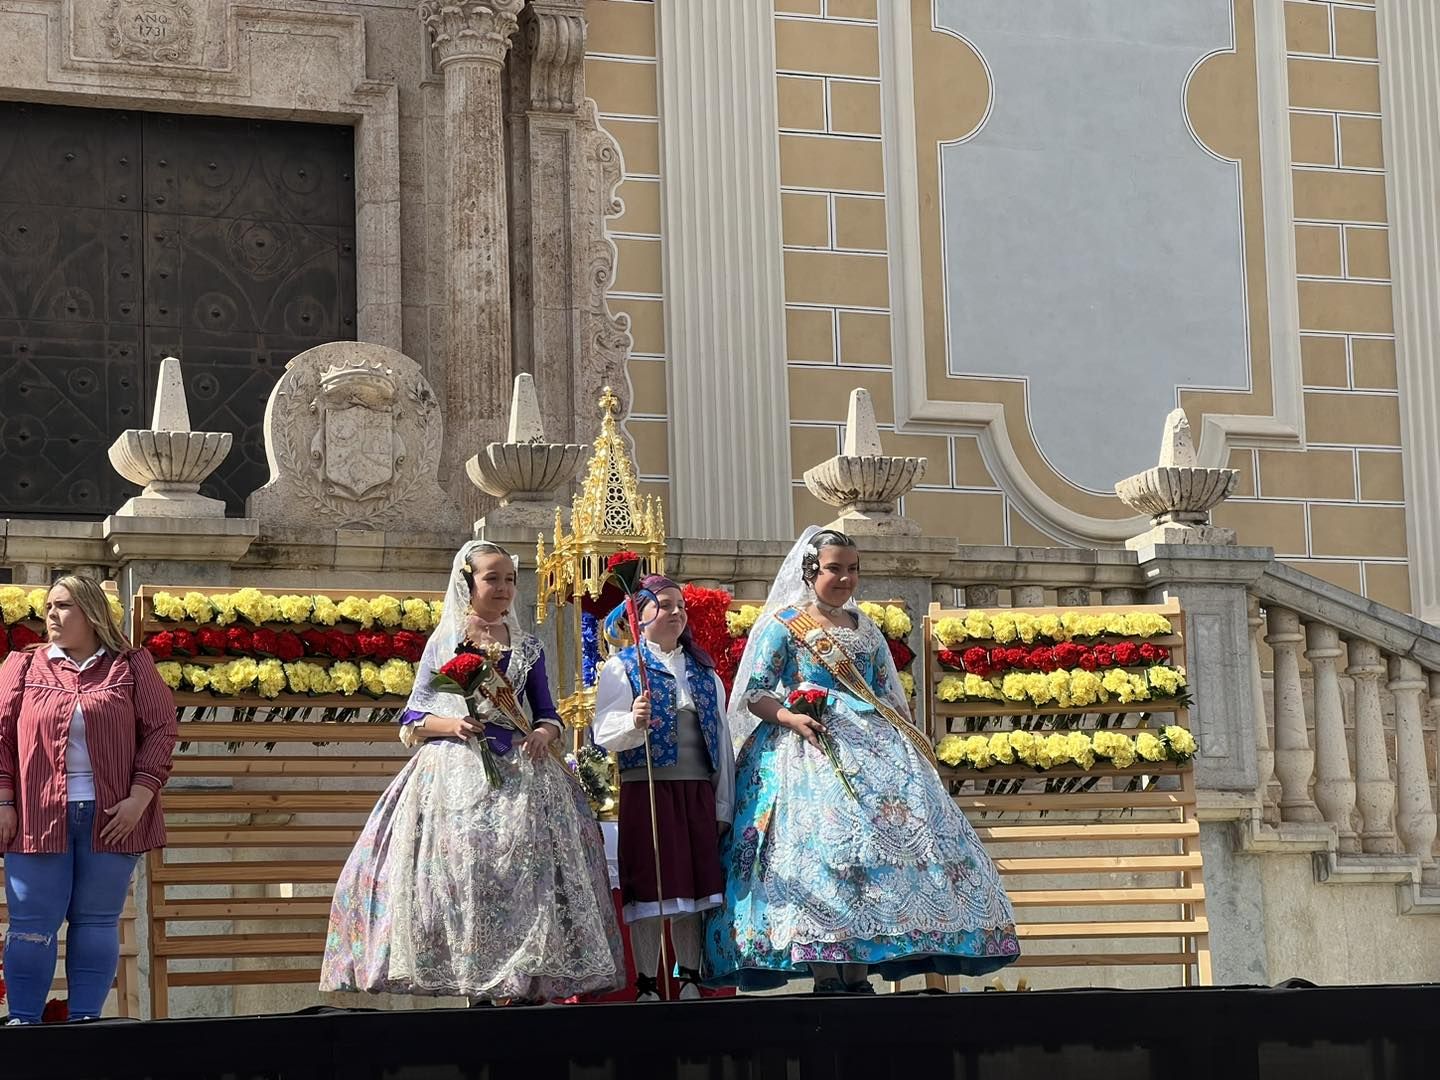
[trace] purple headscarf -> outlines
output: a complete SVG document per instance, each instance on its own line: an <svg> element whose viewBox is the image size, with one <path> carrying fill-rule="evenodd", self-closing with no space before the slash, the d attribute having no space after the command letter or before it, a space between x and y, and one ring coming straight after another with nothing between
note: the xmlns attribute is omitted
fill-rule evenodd
<svg viewBox="0 0 1440 1080"><path fill-rule="evenodd" d="M637 610L641 609L648 603L658 603L658 594L665 589L675 589L683 592L682 587L676 582L662 574L650 574L642 579L636 596ZM705 668L714 670L714 662L706 650L695 642L688 623L679 636L679 644L696 663Z"/></svg>

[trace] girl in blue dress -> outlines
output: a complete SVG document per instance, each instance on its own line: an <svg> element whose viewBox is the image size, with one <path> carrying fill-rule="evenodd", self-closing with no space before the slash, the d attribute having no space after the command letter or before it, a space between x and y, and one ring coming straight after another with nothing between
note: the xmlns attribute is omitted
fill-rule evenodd
<svg viewBox="0 0 1440 1080"><path fill-rule="evenodd" d="M726 883L723 905L708 915L705 943L708 983L751 989L775 988L794 978L813 978L816 993L874 993L868 977L872 971L891 981L922 973L982 975L1012 962L1019 956L1012 909L992 862L938 775L928 739L910 724L908 706L882 632L854 605L860 554L845 534L811 528L804 533L785 562L748 642L734 685L729 722L737 750L734 826L721 844ZM785 707L789 694L800 688L825 690L829 696L819 719ZM827 742L838 756L838 765L825 751Z"/></svg>

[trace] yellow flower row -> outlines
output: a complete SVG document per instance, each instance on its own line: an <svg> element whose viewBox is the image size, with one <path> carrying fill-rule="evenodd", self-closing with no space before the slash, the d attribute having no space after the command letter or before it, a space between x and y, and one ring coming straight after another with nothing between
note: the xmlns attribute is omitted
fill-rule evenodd
<svg viewBox="0 0 1440 1080"><path fill-rule="evenodd" d="M27 590L19 585L0 586L0 617L6 626L32 619L44 619L46 613L45 608L49 589L37 587ZM107 593L106 597L111 614L117 624L123 624L124 609L118 598Z"/></svg>
<svg viewBox="0 0 1440 1080"><path fill-rule="evenodd" d="M368 696L408 696L414 684L415 666L396 657L378 665L368 660L357 663L342 661L326 666L307 661L284 663L276 659L240 658L223 664L209 666L167 661L156 664L161 677L172 690L207 691L222 696L239 696L255 691L262 697L272 699L287 691L296 694L353 695L363 690Z"/></svg>
<svg viewBox="0 0 1440 1080"><path fill-rule="evenodd" d="M1094 672L1078 668L1051 672L1009 672L1001 676L982 676L971 673L944 675L936 688L936 696L944 702L985 701L1032 704L1036 706L1084 707L1114 700L1123 704L1177 696L1187 687L1184 668L1155 665L1142 674L1117 668Z"/></svg>
<svg viewBox="0 0 1440 1080"><path fill-rule="evenodd" d="M337 602L329 596L297 594L273 596L254 588L244 588L233 593L209 595L194 591L177 596L168 592L157 592L150 601L157 619L228 625L242 617L252 624L283 623L333 626L342 619L368 628L373 625L428 633L439 621L443 606L441 601L428 602L417 598L400 599L385 594L368 600L349 595Z"/></svg>
<svg viewBox="0 0 1440 1080"><path fill-rule="evenodd" d="M1124 612L1090 613L1083 611L1067 611L1057 614L1035 615L998 610L994 611L970 611L963 618L952 616L940 620L934 627L934 634L941 647L952 648L968 640L993 641L1003 644L1019 641L1029 644L1038 640L1061 642L1077 638L1093 638L1105 635L1145 638L1168 635L1174 631L1168 618L1149 612Z"/></svg>
<svg viewBox="0 0 1440 1080"><path fill-rule="evenodd" d="M905 610L897 605L884 605L872 602L859 602L858 608L879 627L887 638L902 639L909 635L913 628L912 620ZM726 611L727 630L733 639L748 635L763 610L757 605L746 604L737 609Z"/></svg>
<svg viewBox="0 0 1440 1080"><path fill-rule="evenodd" d="M983 770L998 765L1023 764L1040 770L1074 764L1087 771L1100 759L1118 768L1128 768L1136 762L1188 761L1199 749L1192 734L1180 725L1170 725L1156 732L1143 731L1133 738L1123 732L1107 731L1033 732L1020 730L965 736L953 734L942 737L936 745L936 757L947 765Z"/></svg>

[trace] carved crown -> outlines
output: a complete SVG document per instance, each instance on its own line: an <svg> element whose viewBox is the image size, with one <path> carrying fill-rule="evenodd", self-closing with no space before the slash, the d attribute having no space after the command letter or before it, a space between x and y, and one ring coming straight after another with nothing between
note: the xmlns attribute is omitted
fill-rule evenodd
<svg viewBox="0 0 1440 1080"><path fill-rule="evenodd" d="M358 404L371 409L388 409L394 402L397 391L394 372L387 366L373 362L358 361L328 367L320 375L320 395L328 403Z"/></svg>

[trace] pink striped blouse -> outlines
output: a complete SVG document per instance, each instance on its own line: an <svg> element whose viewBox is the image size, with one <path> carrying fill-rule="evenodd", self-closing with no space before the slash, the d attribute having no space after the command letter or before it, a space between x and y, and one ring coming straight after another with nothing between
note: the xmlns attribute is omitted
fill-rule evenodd
<svg viewBox="0 0 1440 1080"><path fill-rule="evenodd" d="M129 795L132 784L142 785L157 793L129 837L111 845L101 842L100 833L109 816L97 811L92 841L95 851L133 854L164 845L166 836L159 792L168 779L178 730L174 701L148 652L136 649L118 656L105 655L82 671L67 661L51 659L44 649L10 654L0 666L0 789L15 790L20 829L7 850L25 853L63 853L67 847L66 753L71 719L78 704L83 713L98 808L103 811Z"/></svg>

